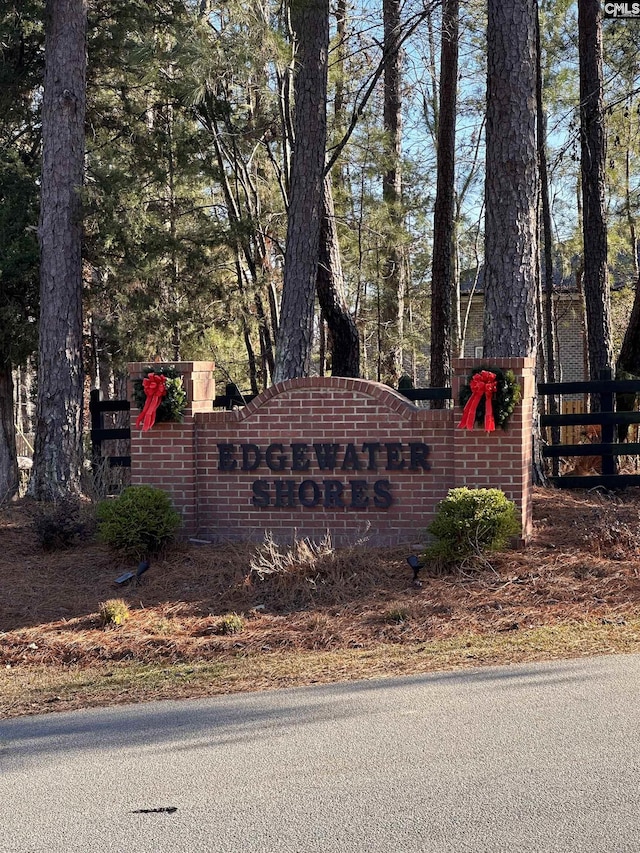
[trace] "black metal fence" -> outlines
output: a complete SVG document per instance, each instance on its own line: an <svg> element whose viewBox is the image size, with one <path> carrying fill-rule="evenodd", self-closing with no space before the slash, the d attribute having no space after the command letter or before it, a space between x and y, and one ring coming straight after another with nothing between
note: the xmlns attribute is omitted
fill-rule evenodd
<svg viewBox="0 0 640 853"><path fill-rule="evenodd" d="M121 440L130 440L131 432L129 427L105 427L105 413L130 412L130 403L125 400L104 400L101 390L91 390L89 406L91 425L91 446L92 464L95 474L105 462L111 467L131 467L131 455L111 455L103 453L103 443Z"/></svg>
<svg viewBox="0 0 640 853"><path fill-rule="evenodd" d="M214 408L223 408L229 411L235 407L246 405L258 395L251 393L245 393L241 392L236 384L232 383L228 383L225 387L225 395L216 395L213 401Z"/></svg>
<svg viewBox="0 0 640 853"><path fill-rule="evenodd" d="M566 414L543 414L540 420L542 428L547 428L550 439L542 451L544 457L566 460L572 458L597 457L597 473L577 475L571 471L551 477L551 481L557 486L565 488L582 488L600 486L613 489L633 485L640 486L640 475L618 471L620 457L640 456L640 443L619 440L619 428L640 423L640 412L636 411L635 398L640 392L640 380L613 380L610 371L604 371L600 380L538 384L539 397L559 397L580 394L588 395L592 399L591 411ZM590 440L580 443L563 443L558 440L559 428L578 425L584 427L585 438L591 432ZM631 410L616 411L616 400L627 405L631 399Z"/></svg>
<svg viewBox="0 0 640 853"><path fill-rule="evenodd" d="M446 401L452 399L452 388L421 388L403 389L399 388L398 392L404 396L409 400L413 402L436 401Z"/></svg>

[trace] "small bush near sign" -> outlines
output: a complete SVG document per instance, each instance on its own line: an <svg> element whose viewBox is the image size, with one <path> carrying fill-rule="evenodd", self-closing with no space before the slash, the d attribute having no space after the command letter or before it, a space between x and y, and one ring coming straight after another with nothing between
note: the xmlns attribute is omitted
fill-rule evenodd
<svg viewBox="0 0 640 853"><path fill-rule="evenodd" d="M169 497L163 490L148 486L130 486L123 491L119 497L102 501L97 508L99 538L106 544L131 557L137 559L159 552L173 539L181 524L180 515L174 510Z"/></svg>
<svg viewBox="0 0 640 853"><path fill-rule="evenodd" d="M438 540L427 548L425 557L435 563L437 568L447 567L488 551L502 550L509 544L510 538L521 531L515 504L507 499L500 489L471 489L464 487L449 490L447 497L437 507L435 518L428 527L428 532Z"/></svg>

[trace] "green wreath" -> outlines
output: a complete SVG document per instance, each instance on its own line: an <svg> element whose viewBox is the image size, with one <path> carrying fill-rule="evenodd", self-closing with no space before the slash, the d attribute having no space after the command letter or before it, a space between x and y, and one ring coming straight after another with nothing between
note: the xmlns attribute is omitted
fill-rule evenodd
<svg viewBox="0 0 640 853"><path fill-rule="evenodd" d="M470 374L465 385L461 387L459 402L463 410L472 394L470 383L473 376L484 371L489 371L496 376L497 389L492 401L492 408L496 426L506 430L511 416L516 406L522 400L522 392L513 372L509 370L503 370L494 366L484 364L473 369ZM475 423L479 426L484 426L485 406L484 396L478 403L475 415Z"/></svg>
<svg viewBox="0 0 640 853"><path fill-rule="evenodd" d="M150 373L166 376L166 393L157 409L155 422L182 422L187 403L187 396L181 375L171 366L150 365L144 369L144 377L133 381L133 399L137 408L142 411L146 401L146 396L143 386L143 378L147 378Z"/></svg>

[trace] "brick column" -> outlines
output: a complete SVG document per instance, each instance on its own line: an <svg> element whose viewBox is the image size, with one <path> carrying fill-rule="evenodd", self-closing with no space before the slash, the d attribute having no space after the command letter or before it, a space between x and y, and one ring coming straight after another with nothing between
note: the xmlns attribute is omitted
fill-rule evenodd
<svg viewBox="0 0 640 853"><path fill-rule="evenodd" d="M129 398L132 402L131 413L131 485L149 485L161 488L169 493L176 508L183 517L183 531L187 536L196 533L198 528L197 478L195 465L197 437L194 417L199 413L213 410L212 402L215 395L215 383L213 378L214 362L202 362L169 363L182 377L187 396L187 405L182 423L157 423L148 431L144 433L134 425L139 412L135 405L132 394L133 381L144 377L149 369L149 362L130 363L128 367L129 375ZM156 368L168 365L152 364Z"/></svg>
<svg viewBox="0 0 640 853"><path fill-rule="evenodd" d="M473 358L453 359L453 393L455 402L456 426L462 414L462 410L458 403L460 391L472 369L481 365L492 364L504 370L512 370L522 390L522 400L511 417L506 431L499 428L494 433L487 433L478 427L472 430L455 429L453 438L454 448L454 470L455 486L467 486L471 488L497 488L502 490L510 500L514 501L520 510L523 544L528 541L532 533L533 407L535 392L535 360L531 358L502 358L479 361Z"/></svg>

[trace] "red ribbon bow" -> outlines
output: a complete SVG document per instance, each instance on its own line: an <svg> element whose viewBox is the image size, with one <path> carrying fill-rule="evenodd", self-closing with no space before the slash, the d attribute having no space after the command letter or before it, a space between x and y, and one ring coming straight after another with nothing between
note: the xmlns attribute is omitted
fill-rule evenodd
<svg viewBox="0 0 640 853"><path fill-rule="evenodd" d="M492 406L492 399L497 390L496 374L490 371L483 370L473 375L469 383L472 394L465 406L458 428L467 429L472 429L475 421L477 407L483 397L485 397L485 404L484 427L487 432L496 430Z"/></svg>
<svg viewBox="0 0 640 853"><path fill-rule="evenodd" d="M142 426L142 431L147 431L154 425L157 411L163 397L167 394L166 381L167 377L163 375L151 372L142 382L146 398L145 404L136 421L136 427Z"/></svg>

